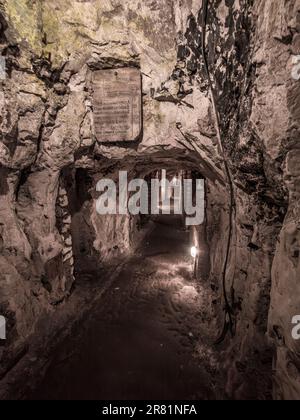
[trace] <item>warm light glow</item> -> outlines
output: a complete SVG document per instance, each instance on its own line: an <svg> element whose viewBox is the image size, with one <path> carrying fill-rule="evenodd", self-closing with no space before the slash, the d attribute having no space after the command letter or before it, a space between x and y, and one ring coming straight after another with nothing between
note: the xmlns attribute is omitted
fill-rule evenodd
<svg viewBox="0 0 300 420"><path fill-rule="evenodd" d="M196 258L198 254L198 248L194 246L191 248L191 256L194 258Z"/></svg>

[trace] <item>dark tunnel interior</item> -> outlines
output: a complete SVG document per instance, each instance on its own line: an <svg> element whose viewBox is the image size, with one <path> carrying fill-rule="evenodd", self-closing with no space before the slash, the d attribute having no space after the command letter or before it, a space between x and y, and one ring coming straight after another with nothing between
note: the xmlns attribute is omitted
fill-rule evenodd
<svg viewBox="0 0 300 420"><path fill-rule="evenodd" d="M300 0L80 0L34 0L0 0L0 400L98 401L100 415L166 414L200 414L200 400L300 400L300 205L300 113Z"/></svg>

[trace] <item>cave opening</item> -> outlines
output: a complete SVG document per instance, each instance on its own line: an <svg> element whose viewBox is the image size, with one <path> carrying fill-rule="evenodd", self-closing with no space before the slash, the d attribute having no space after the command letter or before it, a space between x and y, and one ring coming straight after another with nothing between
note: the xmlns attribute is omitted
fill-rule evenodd
<svg viewBox="0 0 300 420"><path fill-rule="evenodd" d="M183 258L191 257L192 247L198 250L196 260L197 271L201 271L200 278L205 278L209 275L210 265L208 256L206 204L205 180L197 170L182 170L177 162L166 169L155 168L155 162L153 167L141 173L136 170L130 176L144 182L145 194L141 194L136 201L137 207L133 215L128 205L132 196L140 190L140 186L134 191L127 193L126 214L118 214L119 207L115 214L97 214L97 182L105 175L91 169L71 166L63 170L60 176L58 195L56 206L56 218L57 228L66 244L66 248L63 252L65 262L69 262L75 281L75 285L85 277L91 277L100 274L107 266L106 260L117 259L134 252L141 244L144 238L158 225L181 231L185 233L184 246L182 253ZM119 238L114 232L119 223L126 230L127 242L119 244ZM176 244L180 245L182 238L176 239L173 232L173 242L170 246L169 253L176 248ZM203 196L196 197L197 183L203 181ZM119 177L114 173L112 177L116 179L118 189ZM122 198L118 190L118 203ZM185 194L185 186L191 190ZM110 226L107 230L107 219L109 219ZM196 210L201 213L194 218ZM193 223L187 223L187 216ZM202 201L196 203L196 198Z"/></svg>
<svg viewBox="0 0 300 420"><path fill-rule="evenodd" d="M215 398L207 369L216 362L212 353L207 361L202 346L197 349L206 366L199 367L191 353L191 344L200 337L209 352L213 335L212 327L216 321L216 314L212 304L212 290L208 278L210 271L210 260L208 240L208 219L207 209L210 198L209 183L198 170L191 165L186 168L178 161L168 162L168 166L154 161L147 169L125 163L117 169L113 166L100 170L70 166L61 173L57 205L57 219L63 221L57 226L60 233L64 234L65 220L72 240L75 289L79 293L83 284L91 283L100 288L105 284L108 273L108 263L117 270L114 281L90 314L93 320L81 332L77 324L72 331L73 340L63 340L53 352L50 364L47 368L40 383L27 397L36 399L51 398L89 398L101 391L103 398L133 399L146 398L173 398L188 397L193 391L200 399ZM99 198L98 181L109 177L117 182L126 169L128 176L128 188L133 179L142 179L147 187L147 197L140 195L136 201L139 209L143 207L140 200L147 198L148 211L143 214L111 214L101 215L97 213L97 202ZM185 210L191 218L196 207L203 210L201 225L188 225ZM84 381L88 378L84 392L75 377ZM189 190L185 198L184 181L188 181ZM129 204L131 197L139 190L129 192L127 199ZM192 247L198 248L196 256L191 253ZM60 359L67 357L67 361L62 366ZM158 191L152 188L153 184L160 186ZM121 231L122 240L115 234ZM124 262L119 272L116 267ZM196 203L200 195L203 201ZM189 206L183 206L189 198ZM76 348L76 354L68 356ZM147 381L142 380L147 374Z"/></svg>

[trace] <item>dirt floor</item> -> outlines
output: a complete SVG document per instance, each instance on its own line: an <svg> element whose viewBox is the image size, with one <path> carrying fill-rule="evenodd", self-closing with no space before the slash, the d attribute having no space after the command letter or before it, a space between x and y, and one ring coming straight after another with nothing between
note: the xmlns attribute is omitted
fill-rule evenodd
<svg viewBox="0 0 300 420"><path fill-rule="evenodd" d="M207 298L205 272L208 256L204 242L200 253L199 278L195 281L192 275L192 261L190 255L190 234L182 228L180 219L173 216L161 216L154 222L154 228L144 240L141 248L123 267L112 284L79 321L74 324L64 339L43 357L43 373L34 379L20 398L25 399L75 399L98 400L113 399L122 400L157 399L162 400L173 399L177 400L216 399L216 377L218 373L218 361L209 344L215 337L210 337L205 327L207 320ZM34 375L31 368L30 375Z"/></svg>

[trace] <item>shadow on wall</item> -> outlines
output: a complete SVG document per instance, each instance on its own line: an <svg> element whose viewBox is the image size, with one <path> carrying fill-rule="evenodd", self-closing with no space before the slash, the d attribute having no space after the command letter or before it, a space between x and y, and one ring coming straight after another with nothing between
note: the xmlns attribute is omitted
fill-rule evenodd
<svg viewBox="0 0 300 420"><path fill-rule="evenodd" d="M99 265L99 257L96 253L93 244L95 240L96 234L91 221L92 206L93 202L92 199L93 179L88 170L80 168L68 167L62 171L60 179L60 193L57 203L57 227L62 237L71 239L66 244L64 252L66 256L70 255L69 263L73 268L76 277L86 270L95 271Z"/></svg>

